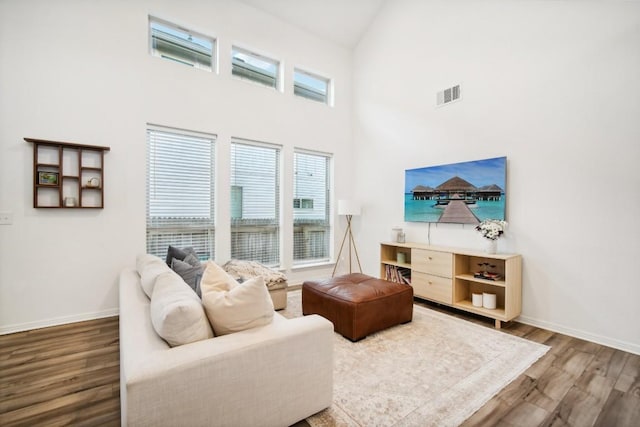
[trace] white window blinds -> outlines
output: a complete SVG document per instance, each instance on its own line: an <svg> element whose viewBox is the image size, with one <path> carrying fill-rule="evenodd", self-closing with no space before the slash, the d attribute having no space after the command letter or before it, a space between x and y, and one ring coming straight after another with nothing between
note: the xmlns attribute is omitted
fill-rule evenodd
<svg viewBox="0 0 640 427"><path fill-rule="evenodd" d="M231 147L231 257L236 259L257 261L269 266L279 266L280 262L280 147L243 140L233 139Z"/></svg>
<svg viewBox="0 0 640 427"><path fill-rule="evenodd" d="M330 159L330 155L302 152L294 152L294 197L293 201L294 213L294 265L327 261L330 257L329 245L330 239Z"/></svg>
<svg viewBox="0 0 640 427"><path fill-rule="evenodd" d="M181 247L193 247L201 259L214 258L214 239L215 235L214 212L214 150L215 136L154 127L147 130L148 147L147 188L147 252L162 257L166 254L169 245Z"/></svg>

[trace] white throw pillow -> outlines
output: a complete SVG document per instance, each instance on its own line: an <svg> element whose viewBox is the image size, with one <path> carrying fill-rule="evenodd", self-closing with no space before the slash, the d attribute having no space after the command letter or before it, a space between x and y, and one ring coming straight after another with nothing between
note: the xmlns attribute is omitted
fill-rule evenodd
<svg viewBox="0 0 640 427"><path fill-rule="evenodd" d="M157 333L172 347L206 339L213 337L213 333L204 311L200 300L190 287L183 281L181 277L171 270L158 276L154 287L150 305L150 313L153 326Z"/></svg>
<svg viewBox="0 0 640 427"><path fill-rule="evenodd" d="M266 325L272 322L274 314L274 308L272 300L261 276L256 277L239 284L228 290L219 289L225 287L229 282L220 272L228 276L219 266L212 267L209 263L201 281L202 299L206 314L216 335L218 336Z"/></svg>
<svg viewBox="0 0 640 427"><path fill-rule="evenodd" d="M151 254L142 254L137 256L136 262L136 266L138 273L141 277L141 285L143 290L148 297L151 298L157 277L161 274L171 271L171 268L167 265L165 261Z"/></svg>
<svg viewBox="0 0 640 427"><path fill-rule="evenodd" d="M238 285L238 282L225 271L217 264L214 261L210 260L206 262L204 271L200 283L201 293L204 294L204 287L211 291L227 291Z"/></svg>

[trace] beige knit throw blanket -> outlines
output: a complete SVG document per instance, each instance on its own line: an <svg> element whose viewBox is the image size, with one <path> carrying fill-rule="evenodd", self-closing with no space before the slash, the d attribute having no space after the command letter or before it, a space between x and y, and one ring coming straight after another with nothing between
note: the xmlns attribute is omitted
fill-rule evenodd
<svg viewBox="0 0 640 427"><path fill-rule="evenodd" d="M235 279L244 281L257 276L262 276L267 287L270 288L287 280L284 274L255 261L231 260L223 265L223 269Z"/></svg>

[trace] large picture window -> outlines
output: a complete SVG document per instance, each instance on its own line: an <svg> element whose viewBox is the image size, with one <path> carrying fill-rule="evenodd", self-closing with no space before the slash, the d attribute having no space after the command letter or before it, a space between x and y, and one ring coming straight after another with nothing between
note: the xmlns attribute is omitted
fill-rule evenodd
<svg viewBox="0 0 640 427"><path fill-rule="evenodd" d="M294 154L294 197L293 201L294 233L294 261L296 265L329 261L330 255L329 245L330 241L330 155L297 151Z"/></svg>
<svg viewBox="0 0 640 427"><path fill-rule="evenodd" d="M234 259L250 260L257 261L272 267L280 265L280 147L238 139L233 139L231 146L231 255Z"/></svg>
<svg viewBox="0 0 640 427"><path fill-rule="evenodd" d="M214 217L214 152L215 136L155 127L149 127L147 131L148 152L147 161L147 252L164 258L169 245L180 247L194 247L200 259L213 259L215 230Z"/></svg>

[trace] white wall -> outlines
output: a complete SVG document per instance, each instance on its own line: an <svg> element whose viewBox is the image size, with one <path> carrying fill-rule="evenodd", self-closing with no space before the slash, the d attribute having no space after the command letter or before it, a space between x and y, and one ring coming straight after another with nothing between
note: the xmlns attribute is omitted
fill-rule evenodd
<svg viewBox="0 0 640 427"><path fill-rule="evenodd" d="M291 205L294 146L335 154L335 183L349 182L351 167L351 52L314 37L254 9L232 1L95 1L1 0L0 9L0 212L13 212L13 225L0 225L0 333L118 313L117 276L122 267L134 265L136 255L145 251L145 189L146 123L150 123L217 134L218 183L217 196L218 245L216 259L224 263L229 257L229 169L225 161L229 156L229 140L234 136L283 145L283 236L292 241ZM111 146L105 161L105 208L101 210L72 210L36 209L32 208L32 146L22 139L26 137ZM197 70L148 55L147 15L151 14L219 39L220 75ZM282 93L231 78L229 58L232 42L281 59L285 67L286 90ZM335 79L335 108L294 97L290 85L294 65ZM288 272L293 283L303 278L326 276L332 266ZM336 186L336 198L348 197L351 187ZM292 249L288 243L282 256L286 268Z"/></svg>
<svg viewBox="0 0 640 427"><path fill-rule="evenodd" d="M640 354L640 288L634 272L640 258L640 67L640 2L564 2L556 1L432 2L396 0L387 2L354 54L354 124L356 163L356 194L362 195L363 214L354 225L359 228L357 242L369 274L378 273L379 241L388 240L392 225L404 226L408 241L428 242L428 225L403 222L404 169L502 156L508 156L508 235L499 241L499 251L522 253L524 274L522 321ZM432 244L481 248L481 239L470 225L433 225L430 231ZM434 109L436 91L461 83L463 101Z"/></svg>

